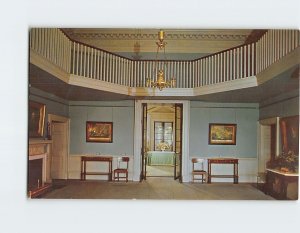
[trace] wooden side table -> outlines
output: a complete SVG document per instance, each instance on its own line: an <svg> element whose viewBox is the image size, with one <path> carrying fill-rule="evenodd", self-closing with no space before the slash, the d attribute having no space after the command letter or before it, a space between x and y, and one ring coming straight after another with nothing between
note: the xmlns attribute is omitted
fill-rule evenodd
<svg viewBox="0 0 300 233"><path fill-rule="evenodd" d="M210 158L212 159L208 159L208 183L211 183L211 179L212 177L221 178L233 178L233 182L234 184L238 184L238 159L234 158ZM211 165L213 164L233 164L233 175L212 175L211 172Z"/></svg>
<svg viewBox="0 0 300 233"><path fill-rule="evenodd" d="M86 175L107 175L109 181L112 181L112 157L110 156L82 156L81 159L81 180L86 180ZM91 172L87 172L86 163L89 162L107 162L108 164L108 171Z"/></svg>

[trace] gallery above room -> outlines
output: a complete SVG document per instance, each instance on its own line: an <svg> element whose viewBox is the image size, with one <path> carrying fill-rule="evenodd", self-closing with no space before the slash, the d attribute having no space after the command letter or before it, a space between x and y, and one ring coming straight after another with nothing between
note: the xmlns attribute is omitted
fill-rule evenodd
<svg viewBox="0 0 300 233"><path fill-rule="evenodd" d="M62 29L32 28L30 32L30 86L52 93L67 100L132 99L146 98L171 99L177 98L194 100L232 102L260 102L277 95L299 89L298 75L299 71L297 55L299 51L299 31L293 30L220 30L130 29ZM86 88L85 95L77 95ZM139 43L138 49L133 46ZM161 76L159 81L159 71L161 71Z"/></svg>

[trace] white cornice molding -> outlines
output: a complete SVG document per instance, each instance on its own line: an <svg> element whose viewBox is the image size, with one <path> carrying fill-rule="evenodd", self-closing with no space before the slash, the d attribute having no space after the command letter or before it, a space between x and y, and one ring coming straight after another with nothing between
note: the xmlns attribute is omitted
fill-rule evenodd
<svg viewBox="0 0 300 233"><path fill-rule="evenodd" d="M64 29L65 32L72 38L76 40L82 40L80 39L89 40L156 40L158 30L150 29L142 29L138 30L132 29ZM166 29L166 40L226 40L245 41L249 34L250 34L251 30L230 30L226 29L222 30L180 30Z"/></svg>

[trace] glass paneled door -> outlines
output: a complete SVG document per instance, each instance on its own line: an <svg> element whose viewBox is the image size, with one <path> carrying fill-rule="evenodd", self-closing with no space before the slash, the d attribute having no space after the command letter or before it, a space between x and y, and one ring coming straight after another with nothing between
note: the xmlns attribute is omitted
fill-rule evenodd
<svg viewBox="0 0 300 233"><path fill-rule="evenodd" d="M182 126L183 108L183 104L175 104L175 149L175 154L174 177L175 181L177 179L180 181L178 182L182 182Z"/></svg>
<svg viewBox="0 0 300 233"><path fill-rule="evenodd" d="M140 181L145 180L146 180L146 176L147 158L147 105L148 104L144 103L142 105L142 139L141 156L141 168Z"/></svg>

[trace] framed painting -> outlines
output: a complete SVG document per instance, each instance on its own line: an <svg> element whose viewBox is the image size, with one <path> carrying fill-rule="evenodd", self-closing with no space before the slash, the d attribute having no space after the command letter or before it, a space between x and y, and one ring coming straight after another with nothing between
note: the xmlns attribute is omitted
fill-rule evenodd
<svg viewBox="0 0 300 233"><path fill-rule="evenodd" d="M236 145L236 128L237 128L236 124L224 124L210 123L209 126L209 144L214 145Z"/></svg>
<svg viewBox="0 0 300 233"><path fill-rule="evenodd" d="M111 122L103 122L87 121L86 124L86 142L90 142L107 143L112 143L113 135L113 123Z"/></svg>
<svg viewBox="0 0 300 233"><path fill-rule="evenodd" d="M282 143L282 151L285 153L292 152L297 155L299 154L299 116L297 115L298 116L294 116L282 118L280 120L281 137Z"/></svg>
<svg viewBox="0 0 300 233"><path fill-rule="evenodd" d="M43 104L31 101L29 101L28 120L28 124L29 138L42 137L43 137L44 131L45 110L45 105Z"/></svg>

